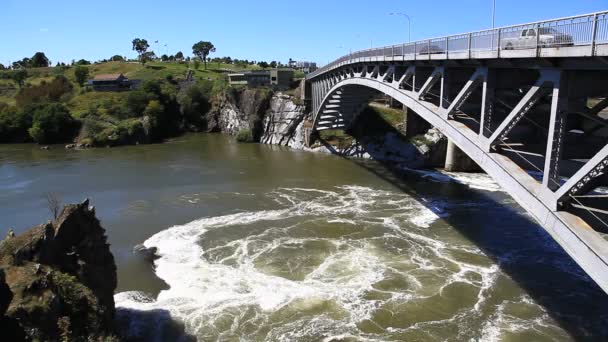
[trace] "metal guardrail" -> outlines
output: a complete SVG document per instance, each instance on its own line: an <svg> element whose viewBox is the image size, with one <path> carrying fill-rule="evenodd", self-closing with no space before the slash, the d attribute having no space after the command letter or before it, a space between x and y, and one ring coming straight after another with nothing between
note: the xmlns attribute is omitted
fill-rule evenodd
<svg viewBox="0 0 608 342"><path fill-rule="evenodd" d="M590 14L524 24L443 37L358 51L342 57L320 68L307 76L308 80L346 62L350 63L362 60L382 60L387 57L399 60L400 56L404 61L438 59L469 59L473 56L482 53L495 53L487 58L514 57L518 56L501 56L501 51L536 51L535 56L542 56L543 50L570 47L591 47L583 56L597 56L597 45L608 44L608 11Z"/></svg>

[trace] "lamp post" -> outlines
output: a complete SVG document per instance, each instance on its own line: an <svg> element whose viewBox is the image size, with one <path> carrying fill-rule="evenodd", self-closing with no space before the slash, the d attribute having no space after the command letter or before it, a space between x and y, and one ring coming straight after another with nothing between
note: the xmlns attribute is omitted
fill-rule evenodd
<svg viewBox="0 0 608 342"><path fill-rule="evenodd" d="M492 29L496 28L495 27L495 23L496 7L496 0L493 0L493 4L492 17Z"/></svg>
<svg viewBox="0 0 608 342"><path fill-rule="evenodd" d="M405 17L408 21L408 42L411 42L411 18L407 14L399 12L392 12L388 14L392 16L400 16Z"/></svg>

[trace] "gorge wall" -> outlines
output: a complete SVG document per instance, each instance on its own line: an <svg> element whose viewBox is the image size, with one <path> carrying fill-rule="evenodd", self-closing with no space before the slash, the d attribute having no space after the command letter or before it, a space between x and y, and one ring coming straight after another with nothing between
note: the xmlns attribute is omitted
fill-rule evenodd
<svg viewBox="0 0 608 342"><path fill-rule="evenodd" d="M219 132L234 135L243 130L251 130L255 142L289 147L289 148L314 152L337 154L344 157L367 158L411 168L440 167L444 166L447 141L439 131L428 126L410 137L405 130L405 123L393 126L385 121L373 110L369 109L360 115L346 133L353 138L338 142L326 139L318 139L310 148L305 145L305 125L309 125L308 114L298 99L286 93L273 93L265 89L241 89L220 96L213 100L213 109L207 114L208 132Z"/></svg>

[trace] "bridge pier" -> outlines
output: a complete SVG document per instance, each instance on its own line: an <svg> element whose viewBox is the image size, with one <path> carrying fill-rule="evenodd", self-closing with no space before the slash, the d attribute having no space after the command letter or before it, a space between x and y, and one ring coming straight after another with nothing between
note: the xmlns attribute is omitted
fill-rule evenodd
<svg viewBox="0 0 608 342"><path fill-rule="evenodd" d="M447 147L445 163L444 170L450 172L467 172L480 171L481 169L478 165L461 150L454 144L452 140L448 140Z"/></svg>

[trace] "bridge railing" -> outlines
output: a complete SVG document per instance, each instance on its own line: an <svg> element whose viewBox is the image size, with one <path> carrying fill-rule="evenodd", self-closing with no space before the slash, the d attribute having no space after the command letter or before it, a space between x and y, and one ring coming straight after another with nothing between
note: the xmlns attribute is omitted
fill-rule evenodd
<svg viewBox="0 0 608 342"><path fill-rule="evenodd" d="M358 51L352 53L339 58L308 75L309 79L341 65L364 61L404 60L402 61L420 60L491 58L546 57L608 56L608 11L590 14L511 26L443 37Z"/></svg>

